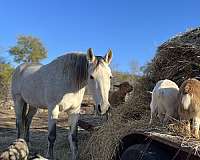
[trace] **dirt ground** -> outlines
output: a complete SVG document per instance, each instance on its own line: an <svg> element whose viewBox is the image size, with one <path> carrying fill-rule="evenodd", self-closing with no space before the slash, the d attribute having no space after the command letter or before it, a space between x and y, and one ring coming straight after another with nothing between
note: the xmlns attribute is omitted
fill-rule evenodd
<svg viewBox="0 0 200 160"><path fill-rule="evenodd" d="M47 120L47 112L40 112L42 113L37 113L34 117L31 127L31 131L30 140L31 145L30 149L29 149L32 154L35 153L39 153L43 156L47 155L46 154L47 148L47 135L48 131ZM0 116L0 153L3 150L13 142L16 138L15 116L14 110L10 110L2 109L1 107ZM57 135L54 153L56 159L63 160L67 160L70 152L69 151L69 146L67 138L68 132L67 119L67 115L63 112L59 117L59 119L57 125ZM81 115L81 119L91 123L91 120L93 124L98 124L99 122L99 118L95 118L95 116L91 114L89 115ZM79 144L89 135L89 132L79 128L78 136Z"/></svg>

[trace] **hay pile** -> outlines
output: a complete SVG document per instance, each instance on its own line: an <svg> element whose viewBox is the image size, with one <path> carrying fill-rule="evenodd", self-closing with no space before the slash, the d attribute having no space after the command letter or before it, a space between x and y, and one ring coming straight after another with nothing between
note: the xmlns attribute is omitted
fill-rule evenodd
<svg viewBox="0 0 200 160"><path fill-rule="evenodd" d="M122 104L115 109L111 109L111 116L106 123L105 123L98 129L91 134L90 138L85 140L82 144L84 149L80 152L80 159L89 160L111 160L115 156L119 146L120 141L123 137L136 131L142 131L146 132L154 130L155 132L160 133L169 134L173 135L175 132L180 131L175 125L168 127L161 127L162 125L158 123L150 127L148 125L150 116L149 103L150 105L151 95L147 91L151 90L154 86L158 80L167 78L173 80L179 85L186 79L190 77L194 77L199 76L200 70L200 28L197 28L171 39L165 43L161 45L158 49L155 57L152 61L148 66L145 77L141 77L135 80L134 89L131 95L126 103Z"/></svg>
<svg viewBox="0 0 200 160"><path fill-rule="evenodd" d="M200 28L196 28L196 29L191 30L175 37L162 44L159 48L158 46L157 52L151 63L149 63L146 72L147 72L147 76L151 79L153 83L155 83L159 80L167 78L175 82L180 86L183 81L189 78L200 76Z"/></svg>

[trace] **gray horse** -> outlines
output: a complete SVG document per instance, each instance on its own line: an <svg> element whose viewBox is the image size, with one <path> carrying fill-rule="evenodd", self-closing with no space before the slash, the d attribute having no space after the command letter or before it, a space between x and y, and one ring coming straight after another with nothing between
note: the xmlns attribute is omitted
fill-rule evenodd
<svg viewBox="0 0 200 160"><path fill-rule="evenodd" d="M70 129L68 134L68 138L72 155L72 159L77 159L78 152L77 145L77 123L80 111L80 107L85 90L86 84L91 92L96 103L98 115L106 113L109 108L108 96L110 88L110 79L112 76L109 65L112 58L112 52L110 49L104 57L95 56L91 48L87 50L87 55L78 53L70 53L59 57L47 65L33 64L23 64L17 67L12 78L12 92L15 108L16 118L17 138L23 138L29 143L29 130L32 119L38 108L44 108L45 105L48 109L48 148L47 157L53 160L53 148L56 137L56 122L61 109L68 112L69 117L68 122Z"/></svg>

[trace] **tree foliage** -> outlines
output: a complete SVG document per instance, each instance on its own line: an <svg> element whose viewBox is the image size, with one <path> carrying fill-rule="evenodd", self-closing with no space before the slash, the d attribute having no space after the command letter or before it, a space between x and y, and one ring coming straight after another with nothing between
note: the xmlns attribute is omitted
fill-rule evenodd
<svg viewBox="0 0 200 160"><path fill-rule="evenodd" d="M18 63L22 62L26 62L30 63L33 62L38 62L43 59L47 57L47 51L40 40L40 39L30 36L20 36L17 38L17 42L16 46L12 47L9 49L9 53L14 56L14 61Z"/></svg>
<svg viewBox="0 0 200 160"><path fill-rule="evenodd" d="M0 64L0 83L6 85L8 85L10 83L11 75L13 71L13 69L10 64Z"/></svg>
<svg viewBox="0 0 200 160"><path fill-rule="evenodd" d="M8 94L11 80L11 76L14 69L13 68L9 63L5 63L7 62L2 58L0 56L0 102L6 98Z"/></svg>

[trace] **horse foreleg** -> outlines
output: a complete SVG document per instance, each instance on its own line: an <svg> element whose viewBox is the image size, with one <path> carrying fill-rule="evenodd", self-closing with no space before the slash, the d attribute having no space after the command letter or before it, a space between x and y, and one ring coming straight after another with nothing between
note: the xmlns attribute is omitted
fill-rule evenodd
<svg viewBox="0 0 200 160"><path fill-rule="evenodd" d="M72 160L77 160L78 158L78 147L77 132L77 124L79 116L80 115L76 113L72 113L74 114L69 115L68 124L69 122L70 130L68 135L69 145L70 143L70 148L72 156Z"/></svg>
<svg viewBox="0 0 200 160"><path fill-rule="evenodd" d="M24 137L27 143L29 143L29 131L33 116L36 114L37 110L37 108L35 107L29 106L29 109L25 119L25 132Z"/></svg>
<svg viewBox="0 0 200 160"><path fill-rule="evenodd" d="M52 108L49 108L48 113L48 147L47 158L52 159L53 159L53 149L56 138L56 122L58 118L59 112L59 106L55 106L55 107L51 109Z"/></svg>

